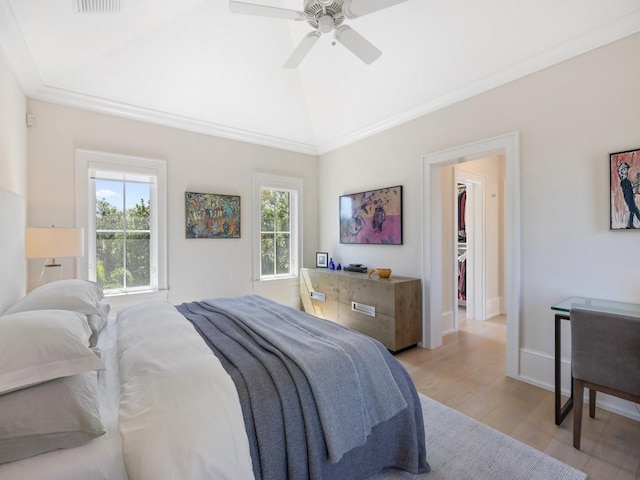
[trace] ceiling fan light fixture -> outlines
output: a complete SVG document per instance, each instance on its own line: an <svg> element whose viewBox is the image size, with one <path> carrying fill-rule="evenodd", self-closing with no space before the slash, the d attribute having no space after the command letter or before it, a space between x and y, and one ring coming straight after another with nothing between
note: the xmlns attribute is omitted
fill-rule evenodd
<svg viewBox="0 0 640 480"><path fill-rule="evenodd" d="M328 15L322 15L318 20L318 29L323 33L327 33L331 31L334 27L334 21L332 17Z"/></svg>
<svg viewBox="0 0 640 480"><path fill-rule="evenodd" d="M299 21L303 20L314 29L304 37L284 64L284 69L296 68L306 56L322 34L333 30L335 40L349 50L367 65L371 64L381 56L382 52L365 38L350 27L344 24L345 18L357 18L408 1L406 0L303 0L303 11L275 7L238 0L229 0L229 7L231 12L277 18L281 18ZM81 0L85 1L109 1L107 0Z"/></svg>

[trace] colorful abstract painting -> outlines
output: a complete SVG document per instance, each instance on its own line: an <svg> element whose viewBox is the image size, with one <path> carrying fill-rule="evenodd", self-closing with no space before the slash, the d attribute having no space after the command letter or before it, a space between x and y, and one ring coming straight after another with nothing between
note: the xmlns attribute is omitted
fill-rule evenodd
<svg viewBox="0 0 640 480"><path fill-rule="evenodd" d="M342 196L340 198L340 243L347 244L379 244L402 245L402 186L395 186L386 188Z"/></svg>
<svg viewBox="0 0 640 480"><path fill-rule="evenodd" d="M185 192L186 214L186 238L241 238L241 233L241 196L204 193Z"/></svg>
<svg viewBox="0 0 640 480"><path fill-rule="evenodd" d="M633 229L640 229L640 211L638 207L638 203L640 192L640 149L614 153L610 154L610 230Z"/></svg>

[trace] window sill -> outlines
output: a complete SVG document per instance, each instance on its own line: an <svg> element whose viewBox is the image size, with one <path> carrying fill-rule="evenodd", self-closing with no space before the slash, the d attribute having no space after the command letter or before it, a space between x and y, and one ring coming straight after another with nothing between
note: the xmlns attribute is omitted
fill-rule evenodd
<svg viewBox="0 0 640 480"><path fill-rule="evenodd" d="M148 301L157 300L168 300L168 289L162 290L150 290L133 292L106 294L104 299L111 307L110 315L116 314L120 311L129 306Z"/></svg>
<svg viewBox="0 0 640 480"><path fill-rule="evenodd" d="M287 283L298 283L299 279L299 276L293 275L290 276L274 277L262 279L255 280L254 282L255 284L266 283L276 282Z"/></svg>
<svg viewBox="0 0 640 480"><path fill-rule="evenodd" d="M292 286L298 286L300 280L299 276L286 276L288 277L283 277L264 279L254 280L253 284L254 286L254 290L259 290L262 288L285 287Z"/></svg>

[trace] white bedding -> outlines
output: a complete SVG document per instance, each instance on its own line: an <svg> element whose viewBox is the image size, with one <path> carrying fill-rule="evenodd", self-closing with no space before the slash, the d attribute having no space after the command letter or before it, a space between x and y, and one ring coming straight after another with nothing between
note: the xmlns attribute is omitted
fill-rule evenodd
<svg viewBox="0 0 640 480"><path fill-rule="evenodd" d="M189 322L169 302L151 302L128 308L116 321L111 318L100 335L98 350L108 370L99 373L100 412L107 433L83 446L50 452L19 461L0 465L0 480L108 480L219 479L248 480L254 478L242 413L235 385L220 363Z"/></svg>
<svg viewBox="0 0 640 480"><path fill-rule="evenodd" d="M189 322L169 302L150 302L131 307L122 312L118 318L119 340L118 345L121 382L120 429L123 437L125 463L131 479L225 479L242 480L254 478L242 413L235 385L218 360Z"/></svg>
<svg viewBox="0 0 640 480"><path fill-rule="evenodd" d="M15 462L0 464L0 480L127 480L127 475L122 456L121 439L118 429L118 407L120 392L117 357L115 352L117 329L114 321L110 320L101 333L98 344L102 359L108 369L99 373L98 380L101 417L106 430L105 434L86 444L78 447L53 451Z"/></svg>

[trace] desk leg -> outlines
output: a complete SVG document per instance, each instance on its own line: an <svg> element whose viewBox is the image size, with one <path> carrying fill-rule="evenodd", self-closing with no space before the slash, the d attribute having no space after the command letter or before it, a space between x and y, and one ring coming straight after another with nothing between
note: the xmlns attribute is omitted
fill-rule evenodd
<svg viewBox="0 0 640 480"><path fill-rule="evenodd" d="M569 320L569 315L557 314L555 316L555 421L556 425L560 425L573 406L573 400L574 396L573 387L573 379L571 379L571 394L563 406L561 403L561 320Z"/></svg>

